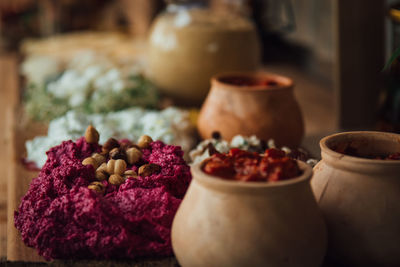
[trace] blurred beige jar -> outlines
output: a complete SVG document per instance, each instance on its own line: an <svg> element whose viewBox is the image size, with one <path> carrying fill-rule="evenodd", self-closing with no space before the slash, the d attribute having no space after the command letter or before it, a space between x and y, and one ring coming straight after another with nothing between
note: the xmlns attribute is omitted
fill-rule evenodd
<svg viewBox="0 0 400 267"><path fill-rule="evenodd" d="M390 160L379 160L350 156L334 151L347 149L361 156L379 156L392 154L400 151L400 135L380 132L344 132L323 138L320 142L322 160L314 167L314 176L311 183L318 202L327 222L328 232L328 256L349 266L400 266L400 161Z"/></svg>
<svg viewBox="0 0 400 267"><path fill-rule="evenodd" d="M193 266L226 266L317 267L321 265L325 254L326 246L326 232L325 225L309 184L312 173L311 167L302 162L298 162L303 173L298 177L288 180L276 182L243 182L226 180L206 174L200 169L201 164L196 164L191 167L193 179L173 221L172 232L172 246L179 263L184 267Z"/></svg>
<svg viewBox="0 0 400 267"><path fill-rule="evenodd" d="M182 5L170 5L167 11L158 16L153 23L149 39L149 75L151 79L165 94L170 96L179 104L188 105L201 104L210 88L209 81L213 75L222 71L239 70L255 70L260 64L260 46L255 27L249 20L239 15L214 13L208 9L195 7L190 8Z"/></svg>

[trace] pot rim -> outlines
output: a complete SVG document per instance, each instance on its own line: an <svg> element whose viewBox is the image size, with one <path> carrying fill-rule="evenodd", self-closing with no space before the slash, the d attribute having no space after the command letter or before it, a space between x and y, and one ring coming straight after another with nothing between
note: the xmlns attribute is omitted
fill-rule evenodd
<svg viewBox="0 0 400 267"><path fill-rule="evenodd" d="M218 86L218 87L230 90L236 90L251 91L268 92L266 91L274 92L286 90L292 90L294 87L294 83L292 79L286 76L281 75L274 73L263 71L232 71L226 72L219 73L211 77L211 86ZM270 79L279 80L277 85L273 86L258 85L252 86L240 86L224 82L219 79L226 77L236 77L260 78L264 78L268 77Z"/></svg>
<svg viewBox="0 0 400 267"><path fill-rule="evenodd" d="M384 138L391 139L396 139L396 138L400 140L400 134L390 133L386 132L372 131L349 131L343 132L333 134L325 137L321 139L319 143L321 150L321 156L324 156L324 154L336 159L345 160L349 162L364 164L370 164L372 163L382 165L400 165L400 160L391 160L375 159L371 159L353 156L340 153L330 148L327 143L339 137L355 135L356 136L368 136L377 135Z"/></svg>
<svg viewBox="0 0 400 267"><path fill-rule="evenodd" d="M297 185L304 182L308 182L311 178L313 173L312 167L304 162L297 160L299 166L303 173L297 177L285 180L273 182L248 182L224 179L220 177L208 174L202 171L201 168L204 163L204 161L191 165L191 170L193 179L198 182L204 185L218 190L222 190L226 189L231 190L237 190L246 192L265 191L278 188Z"/></svg>

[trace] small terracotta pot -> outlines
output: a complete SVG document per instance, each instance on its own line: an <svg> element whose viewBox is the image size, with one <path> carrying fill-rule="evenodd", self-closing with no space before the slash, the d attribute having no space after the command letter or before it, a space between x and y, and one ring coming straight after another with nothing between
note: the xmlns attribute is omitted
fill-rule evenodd
<svg viewBox="0 0 400 267"><path fill-rule="evenodd" d="M286 77L274 74L262 72L252 73L239 72L222 74L213 77L211 81L211 89L200 111L198 122L198 129L202 139L211 138L212 132L219 131L224 139L230 140L236 135L240 134L245 136L249 136L254 134L259 138L266 140L273 138L279 146L285 145L294 148L300 145L304 132L303 118L298 104L293 93L293 84L292 80ZM235 79L262 81L270 81L271 85L234 85Z"/></svg>
<svg viewBox="0 0 400 267"><path fill-rule="evenodd" d="M342 154L333 150L339 145L350 144L362 155L385 155L400 152L400 135L380 132L345 132L323 138L320 142L322 160L314 168L314 176L311 183L314 193L327 221L329 242L328 247L328 254L330 258L352 266L400 266L400 161L390 160L379 160L355 157Z"/></svg>
<svg viewBox="0 0 400 267"><path fill-rule="evenodd" d="M326 246L326 232L325 225L310 187L309 181L312 174L312 168L302 162L298 162L303 171L302 175L290 180L275 182L249 182L231 181L208 175L201 170L200 164L196 164L191 167L193 179L173 221L172 232L172 245L179 263L183 266L267 266L271 267L294 266L315 267L321 264L325 254Z"/></svg>

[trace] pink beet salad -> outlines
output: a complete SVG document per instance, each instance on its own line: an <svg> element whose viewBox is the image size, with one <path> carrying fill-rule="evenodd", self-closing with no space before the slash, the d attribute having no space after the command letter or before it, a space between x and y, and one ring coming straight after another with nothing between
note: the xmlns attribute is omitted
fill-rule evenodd
<svg viewBox="0 0 400 267"><path fill-rule="evenodd" d="M39 254L48 260L53 259L113 259L166 256L172 255L172 251L170 235L173 218L191 180L190 170L183 158L183 152L179 147L165 144L160 141L152 141L150 137L135 144L125 141L110 140L102 146L98 144L98 132L92 127L91 131L75 142L67 141L58 146L52 148L47 152L48 158L38 177L33 179L28 190L15 214L15 226L20 232L24 243L28 246L36 248Z"/></svg>

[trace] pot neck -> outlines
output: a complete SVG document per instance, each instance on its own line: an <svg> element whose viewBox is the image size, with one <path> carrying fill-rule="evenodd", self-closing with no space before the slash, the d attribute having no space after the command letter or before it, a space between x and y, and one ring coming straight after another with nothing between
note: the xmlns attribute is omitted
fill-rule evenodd
<svg viewBox="0 0 400 267"><path fill-rule="evenodd" d="M298 190L298 188L305 186L309 186L309 182L311 178L312 174L312 168L304 162L298 161L299 166L303 173L298 177L286 180L274 182L243 182L239 181L222 179L222 178L206 174L201 168L203 163L197 163L191 166L191 170L192 174L194 180L201 185L209 188L216 191L232 193L253 194L276 193L282 193L286 194L288 190Z"/></svg>
<svg viewBox="0 0 400 267"><path fill-rule="evenodd" d="M332 135L324 138L320 141L321 157L326 164L339 169L355 172L374 174L382 174L386 173L390 174L395 173L400 173L400 160L380 160L351 156L335 151L334 146L342 142L360 142L360 144L364 144L366 150L370 145L371 154L378 153L383 153L379 150L384 146L381 144L387 144L388 148L393 149L393 151L387 150L386 153L390 153L399 152L400 140L400 135L380 132L362 131L357 131L353 132L346 132Z"/></svg>
<svg viewBox="0 0 400 267"><path fill-rule="evenodd" d="M215 76L211 79L212 86L221 89L227 90L231 90L243 92L262 93L292 93L294 86L293 82L290 78L271 73L265 72L231 72L227 73L222 73ZM235 84L234 80L238 78L239 79L247 79L251 80L260 81L270 80L276 83L275 85L242 85ZM232 82L228 82L231 78Z"/></svg>

